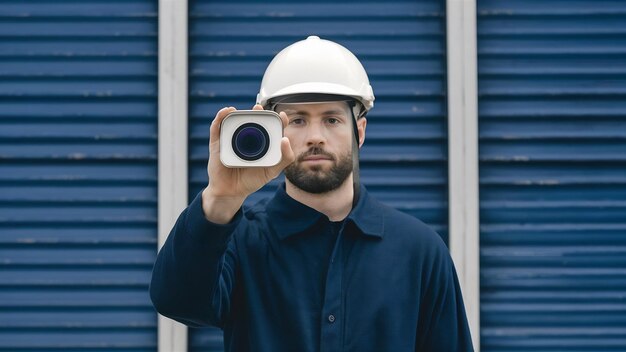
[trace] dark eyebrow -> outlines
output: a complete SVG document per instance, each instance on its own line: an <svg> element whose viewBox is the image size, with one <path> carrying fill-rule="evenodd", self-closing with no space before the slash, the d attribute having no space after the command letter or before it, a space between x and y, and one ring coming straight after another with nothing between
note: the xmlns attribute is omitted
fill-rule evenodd
<svg viewBox="0 0 626 352"><path fill-rule="evenodd" d="M304 115L308 116L309 115L308 112L301 110L286 109L282 111L284 112L288 115L294 115L292 114L300 115Z"/></svg>
<svg viewBox="0 0 626 352"><path fill-rule="evenodd" d="M324 112L323 111L322 115L347 115L345 110L329 110Z"/></svg>

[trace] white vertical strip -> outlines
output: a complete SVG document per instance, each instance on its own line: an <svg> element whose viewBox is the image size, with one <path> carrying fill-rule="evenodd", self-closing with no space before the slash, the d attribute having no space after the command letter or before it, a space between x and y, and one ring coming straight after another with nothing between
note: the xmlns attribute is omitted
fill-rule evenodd
<svg viewBox="0 0 626 352"><path fill-rule="evenodd" d="M187 206L187 184L188 180L187 169L187 132L187 78L187 0L159 0L159 26L158 33L159 57L158 74L159 79L158 112L158 243L159 250L165 241L179 214ZM186 326L159 315L158 326L158 352L187 351L187 330Z"/></svg>
<svg viewBox="0 0 626 352"><path fill-rule="evenodd" d="M478 124L477 101L477 59L476 0L447 0L447 53L448 75L448 114L449 178L449 241L451 254L457 269L464 297L465 305L475 350L480 351L480 344L479 227L478 166Z"/></svg>

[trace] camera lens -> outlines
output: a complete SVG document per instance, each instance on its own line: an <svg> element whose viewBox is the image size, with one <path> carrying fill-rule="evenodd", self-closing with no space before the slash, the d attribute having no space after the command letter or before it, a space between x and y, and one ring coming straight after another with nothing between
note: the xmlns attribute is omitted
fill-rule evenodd
<svg viewBox="0 0 626 352"><path fill-rule="evenodd" d="M242 159L248 161L252 161L260 159L265 155L269 148L269 134L261 125L254 123L245 123L238 127L235 132L232 139L232 146L236 155Z"/></svg>

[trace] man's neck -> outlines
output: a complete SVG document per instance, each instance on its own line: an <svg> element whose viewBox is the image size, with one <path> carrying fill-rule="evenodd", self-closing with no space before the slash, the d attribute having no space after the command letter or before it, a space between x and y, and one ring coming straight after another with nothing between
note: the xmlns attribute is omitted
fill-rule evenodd
<svg viewBox="0 0 626 352"><path fill-rule="evenodd" d="M298 188L286 179L286 191L288 195L299 202L324 214L332 221L340 221L346 218L351 211L354 194L352 174L350 175L340 187L332 191L321 194L314 194L306 192Z"/></svg>

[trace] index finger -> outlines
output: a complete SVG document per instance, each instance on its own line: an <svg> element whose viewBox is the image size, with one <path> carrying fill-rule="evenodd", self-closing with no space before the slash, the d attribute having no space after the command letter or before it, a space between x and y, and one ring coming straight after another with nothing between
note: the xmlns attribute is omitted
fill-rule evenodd
<svg viewBox="0 0 626 352"><path fill-rule="evenodd" d="M213 120L211 124L210 129L209 143L211 144L215 142L219 141L220 133L220 129L222 121L232 112L237 110L233 107L225 107L218 111L218 112Z"/></svg>
<svg viewBox="0 0 626 352"><path fill-rule="evenodd" d="M283 129L286 128L286 127L288 123L288 118L285 112L280 112L279 115L281 119L283 125ZM263 106L259 104L255 104L257 105L254 105L253 110L264 110Z"/></svg>
<svg viewBox="0 0 626 352"><path fill-rule="evenodd" d="M287 116L285 112L280 112L279 115L282 121L283 125L283 129L287 127L289 121Z"/></svg>

